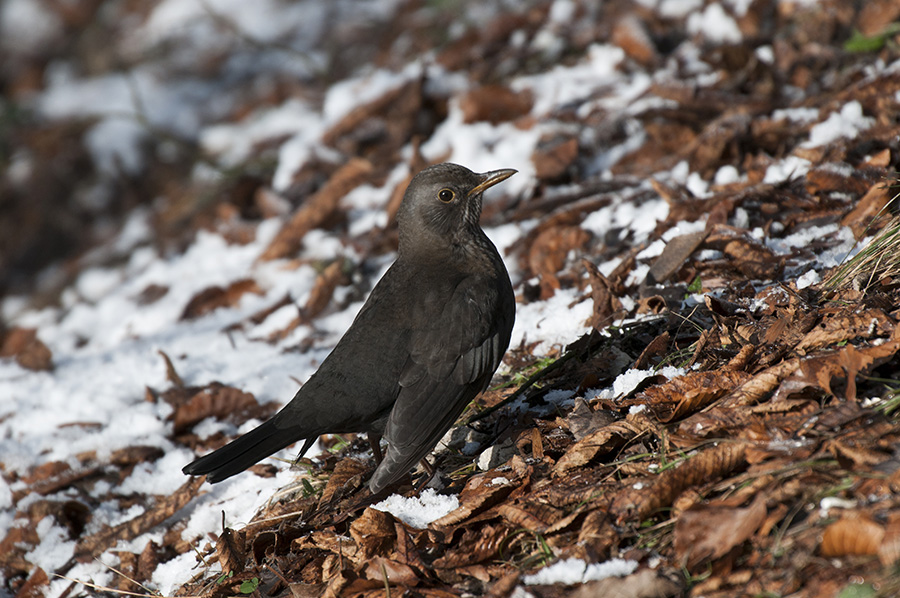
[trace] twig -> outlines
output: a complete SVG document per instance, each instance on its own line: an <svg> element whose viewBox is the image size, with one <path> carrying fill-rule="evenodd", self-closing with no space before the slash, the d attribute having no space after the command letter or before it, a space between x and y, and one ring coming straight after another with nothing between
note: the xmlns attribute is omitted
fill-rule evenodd
<svg viewBox="0 0 900 598"><path fill-rule="evenodd" d="M143 584L137 581L116 568L111 566L104 562L99 558L95 556L95 560L112 571L131 582L136 586L141 588L147 593L152 595L152 591Z"/></svg>
<svg viewBox="0 0 900 598"><path fill-rule="evenodd" d="M576 355L577 351L571 350L550 364L536 372L530 377L515 391L510 395L498 403L472 416L462 425L467 426L486 417L497 410L509 404L517 399L527 390L542 378L551 372L557 369L563 364Z"/></svg>
<svg viewBox="0 0 900 598"><path fill-rule="evenodd" d="M142 597L143 598L176 598L174 597L169 597L159 594L139 593L122 590L117 589L92 583L92 582L83 581L59 574L54 574L56 576L74 583L80 584L86 587L98 590L122 595ZM203 596L197 595L190 596L178 597L179 598L203 598Z"/></svg>

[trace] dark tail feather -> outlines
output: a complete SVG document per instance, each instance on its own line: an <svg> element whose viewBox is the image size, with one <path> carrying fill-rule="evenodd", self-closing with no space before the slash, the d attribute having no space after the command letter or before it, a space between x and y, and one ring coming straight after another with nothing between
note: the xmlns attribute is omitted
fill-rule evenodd
<svg viewBox="0 0 900 598"><path fill-rule="evenodd" d="M190 475L207 475L207 481L214 483L224 480L243 471L254 464L297 441L297 435L287 430L277 428L271 419L247 433L215 451L194 461L183 468L183 473ZM315 435L305 441L300 454L305 453L315 440Z"/></svg>

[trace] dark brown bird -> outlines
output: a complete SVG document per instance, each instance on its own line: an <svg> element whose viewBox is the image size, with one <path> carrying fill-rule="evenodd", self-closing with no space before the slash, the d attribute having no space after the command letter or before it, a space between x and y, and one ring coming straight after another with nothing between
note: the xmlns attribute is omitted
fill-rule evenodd
<svg viewBox="0 0 900 598"><path fill-rule="evenodd" d="M461 413L469 402L488 385L508 346L515 316L515 301L509 277L498 251L479 226L483 191L515 174L516 170L506 169L477 174L459 165L444 163L424 169L411 180L398 213L399 256L373 290L347 332L313 375L274 417L227 445L185 466L183 473L206 476L213 483L235 475L264 458L302 439L301 457L323 433L369 433L378 459L377 439L383 436L388 446L368 485L375 494L406 474L421 459L428 454Z"/></svg>

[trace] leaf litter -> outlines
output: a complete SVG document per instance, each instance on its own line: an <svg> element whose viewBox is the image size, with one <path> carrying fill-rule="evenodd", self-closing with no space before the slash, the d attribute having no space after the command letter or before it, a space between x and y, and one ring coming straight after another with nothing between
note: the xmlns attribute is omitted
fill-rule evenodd
<svg viewBox="0 0 900 598"><path fill-rule="evenodd" d="M319 350L334 331L326 322L361 300L397 245L389 223L410 173L426 164L447 159L476 162L445 129L450 128L503 152L504 135L526 148L521 173L514 192L485 204L485 222L508 256L518 292L520 328L495 387L476 400L437 452L435 478L416 472L386 496L371 497L364 483L373 466L361 438L322 439L329 450L286 471L264 462L243 475L277 479L281 489L239 524L228 518L186 536L187 513L211 491L198 480L180 480L178 487L126 492L126 483L163 460L221 447L245 423L267 418L277 408L238 384L177 371L193 356L162 353L168 388L145 386L144 401L163 414L165 443L83 451L25 467L0 460L7 487L0 566L5 590L17 596L82 595L98 589L151 595L165 567L176 569L175 595L354 596L631 596L842 595L861 581L877 596L896 596L900 550L900 414L897 243L893 179L900 156L896 30L875 27L899 17L887 4L757 2L744 4L707 2L694 9L640 3L534 2L522 11L477 20L454 41L436 47L437 74L425 69L321 123L320 144L285 178L264 161L290 154L303 139L264 132L236 162L244 177L194 178L183 165L203 162L188 151L179 165L151 158L145 169L146 189L124 187L133 208L159 196L149 234L168 251L182 251L200 230L253 250L248 269L181 295L172 319L184 326L215 325L227 336L242 332L289 355ZM28 371L53 373L64 361L49 323L35 316L30 324L0 326L0 357ZM410 2L395 9L406 42L390 44L393 28L378 29L378 63L399 71L417 49L430 48L447 12L424 21ZM327 84L310 74L304 92L278 72L268 93L248 92L234 108L234 119L300 95L327 94ZM41 174L55 152L71 145L71 124L61 119L42 132L16 124ZM530 316L552 299L570 316L584 314L562 346L540 335L550 315ZM267 262L310 281L305 297L272 291ZM168 281L155 281L132 294L149 311L182 291ZM97 254L75 263L56 285L92 300L81 273L90 272ZM43 65L31 56L11 78L10 89L29 89ZM31 562L51 532L69 552L41 567ZM410 520L407 500L441 502L440 511ZM336 77L352 73L346 47L331 49ZM57 429L90 434L106 424L89 420L67 421ZM865 52L841 45L852 29L872 36ZM117 564L116 573L88 574L83 567L97 558ZM45 286L29 295L36 309L55 291ZM351 200L360 189L381 196L382 204ZM32 250L24 235L9 233L23 255ZM51 197L38 176L21 183ZM68 150L73 163L85 162L84 148ZM729 27L714 33L703 24L717 19ZM263 214L280 218L277 228L264 228ZM462 76L467 88L441 83Z"/></svg>

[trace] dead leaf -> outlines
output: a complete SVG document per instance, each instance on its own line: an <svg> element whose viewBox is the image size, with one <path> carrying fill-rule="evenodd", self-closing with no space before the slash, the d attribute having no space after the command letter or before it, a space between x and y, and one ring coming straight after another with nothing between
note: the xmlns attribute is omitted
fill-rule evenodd
<svg viewBox="0 0 900 598"><path fill-rule="evenodd" d="M634 521L641 521L657 510L671 505L675 498L687 488L703 483L714 481L731 472L745 462L746 442L724 442L712 448L704 450L674 468L666 470L654 478L636 484L629 489L618 494L610 510L619 523L627 519Z"/></svg>
<svg viewBox="0 0 900 598"><path fill-rule="evenodd" d="M708 233L704 230L675 237L668 242L662 252L654 261L647 275L647 284L664 283L680 270L685 262L704 241Z"/></svg>
<svg viewBox="0 0 900 598"><path fill-rule="evenodd" d="M578 141L575 136L554 134L540 138L531 158L535 168L535 176L542 181L559 179L567 175L578 157Z"/></svg>
<svg viewBox="0 0 900 598"><path fill-rule="evenodd" d="M369 471L369 467L365 462L354 459L347 458L340 460L328 480L319 502L320 507L337 500L360 487L361 487L363 475Z"/></svg>
<svg viewBox="0 0 900 598"><path fill-rule="evenodd" d="M359 547L361 551L360 557L362 561L366 561L377 555L382 556L390 554L393 550L396 538L395 523L394 517L389 513L367 507L361 515L350 524L350 535Z"/></svg>
<svg viewBox="0 0 900 598"><path fill-rule="evenodd" d="M615 318L623 316L625 312L619 299L614 293L610 282L591 261L583 258L582 263L588 274L591 290L591 295L593 302L593 312L586 324L599 331L612 324Z"/></svg>
<svg viewBox="0 0 900 598"><path fill-rule="evenodd" d="M620 420L612 423L584 437L572 445L559 460L554 467L554 474L560 476L573 469L585 465L600 455L608 453L623 445L645 430L626 420Z"/></svg>
<svg viewBox="0 0 900 598"><path fill-rule="evenodd" d="M174 393L167 391L162 397L172 403L175 409L171 416L175 433L179 434L189 429L197 423L208 417L215 417L222 419L258 407L258 403L252 394L214 382L205 388L197 389L187 389L189 398L185 401L169 401L169 397L174 398Z"/></svg>
<svg viewBox="0 0 900 598"><path fill-rule="evenodd" d="M530 112L533 102L532 92L525 90L516 92L506 86L493 84L474 88L465 93L459 100L459 106L463 115L463 122L470 123L486 121L496 125L502 122L514 120L526 115Z"/></svg>
<svg viewBox="0 0 900 598"><path fill-rule="evenodd" d="M216 543L216 553L217 559L221 566L224 574L243 572L246 558L245 541L245 533L240 530L234 530L226 527L219 537Z"/></svg>
<svg viewBox="0 0 900 598"><path fill-rule="evenodd" d="M660 385L649 388L636 396L629 404L647 404L662 422L671 422L696 412L704 408L750 379L749 375L741 371L724 370L692 372L671 379Z"/></svg>
<svg viewBox="0 0 900 598"><path fill-rule="evenodd" d="M0 335L0 358L14 357L17 363L24 368L34 371L49 371L53 370L52 354L49 348L38 338L36 329L15 327Z"/></svg>
<svg viewBox="0 0 900 598"><path fill-rule="evenodd" d="M821 555L828 557L839 557L853 555L876 555L885 535L885 528L864 514L855 514L850 516L846 516L831 524L825 529L820 547Z"/></svg>
<svg viewBox="0 0 900 598"><path fill-rule="evenodd" d="M226 288L215 286L209 287L193 296L185 307L180 317L183 320L195 319L222 307L232 307L238 304L244 294L251 293L259 295L264 294L253 279L242 279L231 284Z"/></svg>
<svg viewBox="0 0 900 598"><path fill-rule="evenodd" d="M399 585L411 587L418 585L419 581L419 577L413 569L407 565L381 556L366 560L364 572L365 577L372 580L377 580L384 583L385 581L392 585Z"/></svg>
<svg viewBox="0 0 900 598"><path fill-rule="evenodd" d="M25 582L18 590L15 594L16 598L43 598L49 588L49 578L46 572L40 567L35 567Z"/></svg>
<svg viewBox="0 0 900 598"><path fill-rule="evenodd" d="M743 509L710 504L692 508L682 513L676 521L674 535L674 547L680 561L686 564L687 570L694 570L703 562L714 561L730 552L733 548L742 544L756 532L765 520L767 514L766 498L759 493L752 503Z"/></svg>
<svg viewBox="0 0 900 598"><path fill-rule="evenodd" d="M471 476L458 496L459 507L432 523L430 527L441 528L448 527L466 519L475 514L482 512L506 498L518 485L516 477L493 470Z"/></svg>
<svg viewBox="0 0 900 598"><path fill-rule="evenodd" d="M165 496L139 516L111 528L104 529L92 535L79 538L75 547L75 558L80 562L87 562L111 548L120 540L130 540L160 524L186 505L197 493L204 481L204 477L192 477L171 495Z"/></svg>
<svg viewBox="0 0 900 598"><path fill-rule="evenodd" d="M304 236L309 231L321 225L337 210L340 199L367 180L372 174L373 166L369 161L359 158L353 158L334 173L325 185L312 196L308 198L294 214L290 221L284 225L259 258L266 260L290 257L301 248Z"/></svg>

